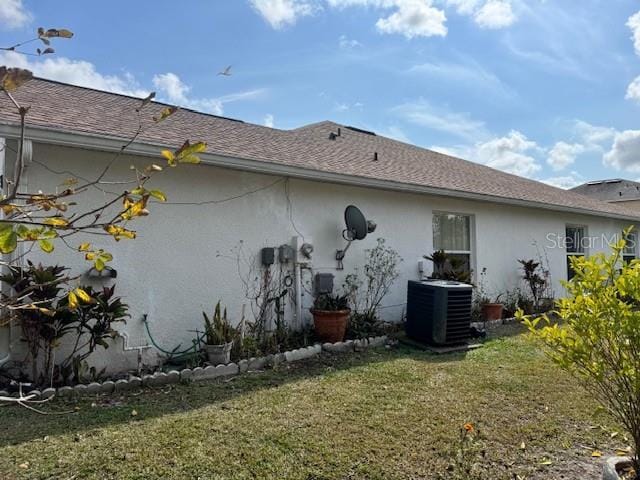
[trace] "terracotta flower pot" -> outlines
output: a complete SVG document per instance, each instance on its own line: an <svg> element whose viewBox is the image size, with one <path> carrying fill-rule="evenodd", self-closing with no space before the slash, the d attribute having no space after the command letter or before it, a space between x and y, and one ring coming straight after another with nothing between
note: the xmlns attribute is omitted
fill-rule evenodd
<svg viewBox="0 0 640 480"><path fill-rule="evenodd" d="M233 341L224 344L216 345L206 345L204 346L208 359L209 363L213 365L226 364L230 363L230 356L231 350L233 346Z"/></svg>
<svg viewBox="0 0 640 480"><path fill-rule="evenodd" d="M311 312L314 319L314 328L317 335L322 341L332 343L341 342L344 338L349 317L351 311L350 309L334 311L320 310L312 309Z"/></svg>
<svg viewBox="0 0 640 480"><path fill-rule="evenodd" d="M482 317L484 321L498 320L502 318L504 306L503 304L495 303L487 303L482 305L481 309Z"/></svg>

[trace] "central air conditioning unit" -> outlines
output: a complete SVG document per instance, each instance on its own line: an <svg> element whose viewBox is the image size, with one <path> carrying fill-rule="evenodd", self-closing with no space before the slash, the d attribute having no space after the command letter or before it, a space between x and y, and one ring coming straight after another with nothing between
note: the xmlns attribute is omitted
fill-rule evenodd
<svg viewBox="0 0 640 480"><path fill-rule="evenodd" d="M436 346L458 345L467 342L470 338L472 298L472 286L459 282L439 280L431 281L409 281L407 299L407 314L406 331L408 336L415 340Z"/></svg>

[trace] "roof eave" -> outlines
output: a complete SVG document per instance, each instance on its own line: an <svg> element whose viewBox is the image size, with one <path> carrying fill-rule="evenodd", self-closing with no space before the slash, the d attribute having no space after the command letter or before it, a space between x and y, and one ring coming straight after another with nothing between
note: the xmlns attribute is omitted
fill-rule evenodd
<svg viewBox="0 0 640 480"><path fill-rule="evenodd" d="M640 216L634 216L573 207L564 206L450 189L445 189L352 175L342 174L258 160L207 153L202 153L201 158L203 164L270 175L277 175L307 180L350 185L355 186L463 199L561 212L565 212L630 221L640 221ZM119 152L126 141L122 138L78 132L72 132L42 127L27 126L27 137L34 142L111 152ZM127 154L154 157L159 157L159 149L176 147L175 145L134 142L127 147ZM0 137L19 138L19 127L15 123L0 122Z"/></svg>

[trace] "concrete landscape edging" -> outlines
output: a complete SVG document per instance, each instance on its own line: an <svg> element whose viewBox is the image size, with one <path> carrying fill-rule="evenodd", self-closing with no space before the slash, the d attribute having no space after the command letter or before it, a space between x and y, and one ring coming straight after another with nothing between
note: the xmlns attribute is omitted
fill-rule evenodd
<svg viewBox="0 0 640 480"><path fill-rule="evenodd" d="M620 477L617 472L617 467L619 466L628 465L632 463L632 459L628 457L609 457L603 467L603 480L620 480Z"/></svg>
<svg viewBox="0 0 640 480"><path fill-rule="evenodd" d="M233 363L202 367L186 368L181 370L159 371L152 374L146 374L141 377L131 376L127 379L109 380L56 388L47 388L42 391L36 390L31 391L28 395L34 395L34 399L58 397L67 399L85 396L120 394L141 387L154 387L187 382L196 382L237 375L249 372L262 370L275 367L283 363L292 363L316 357L323 351L331 353L346 353L384 346L388 340L387 335L333 343L317 344L276 354L240 360L238 363ZM0 396L11 396L5 391L0 391Z"/></svg>

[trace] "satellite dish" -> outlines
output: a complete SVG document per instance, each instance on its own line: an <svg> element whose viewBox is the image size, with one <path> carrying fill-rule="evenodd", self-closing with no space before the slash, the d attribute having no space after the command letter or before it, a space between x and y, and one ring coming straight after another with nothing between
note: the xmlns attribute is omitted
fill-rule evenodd
<svg viewBox="0 0 640 480"><path fill-rule="evenodd" d="M360 240L365 238L368 232L367 221L360 209L350 204L345 210L344 216L345 220L346 228L342 235L347 241Z"/></svg>
<svg viewBox="0 0 640 480"><path fill-rule="evenodd" d="M362 240L370 233L374 232L377 226L375 222L366 219L362 211L353 205L349 205L345 210L344 215L346 228L342 233L344 239L348 242L345 249L336 251L336 259L338 262L338 268L340 271L343 267L342 262L351 243L356 240Z"/></svg>

